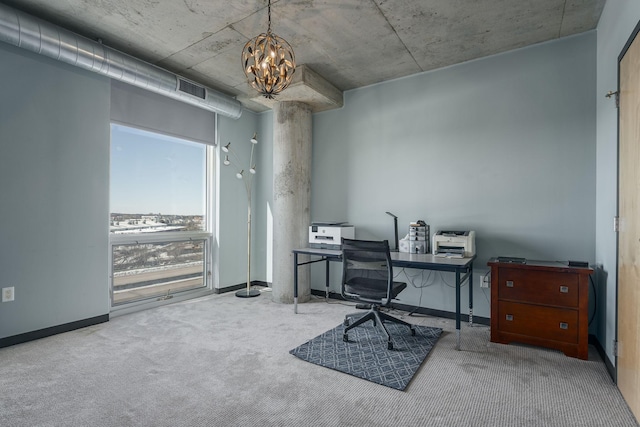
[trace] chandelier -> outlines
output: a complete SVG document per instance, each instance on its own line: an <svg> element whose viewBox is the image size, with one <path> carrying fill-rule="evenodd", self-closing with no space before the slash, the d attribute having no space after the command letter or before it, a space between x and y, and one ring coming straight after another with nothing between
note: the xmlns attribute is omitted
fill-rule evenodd
<svg viewBox="0 0 640 427"><path fill-rule="evenodd" d="M251 86L268 99L272 99L290 85L295 69L295 58L293 50L288 42L284 39L271 32L271 0L268 0L268 28L266 33L262 33L245 44L242 53L242 63L244 72Z"/></svg>

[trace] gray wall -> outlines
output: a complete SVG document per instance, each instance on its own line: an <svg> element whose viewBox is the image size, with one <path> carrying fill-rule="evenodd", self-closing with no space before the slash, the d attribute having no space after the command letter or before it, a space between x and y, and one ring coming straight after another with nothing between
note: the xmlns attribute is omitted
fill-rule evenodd
<svg viewBox="0 0 640 427"><path fill-rule="evenodd" d="M616 337L616 313L617 253L616 234L613 230L613 219L617 212L617 136L618 122L614 99L605 99L605 94L610 91L616 91L618 87L618 57L640 18L640 3L636 0L607 1L597 29L597 84L596 89L597 111L597 196L596 219L596 262L599 267L597 276L598 282L598 316L600 320L597 333L600 343L604 347L611 362L615 363L613 352L613 342Z"/></svg>
<svg viewBox="0 0 640 427"><path fill-rule="evenodd" d="M0 43L0 79L3 83L0 109L0 287L15 286L15 302L0 303L0 338L107 314L109 310L108 277L109 94L110 84L107 78L83 72L57 62L41 58Z"/></svg>
<svg viewBox="0 0 640 427"><path fill-rule="evenodd" d="M357 238L393 239L392 219L384 213L389 210L398 216L401 238L406 233L409 222L424 218L432 232L441 229L475 230L477 234L477 270L486 270L486 261L492 256L519 256L531 259L595 261L596 129L595 124L596 32L584 34L348 92L342 109L315 114L313 127L312 220L347 221L355 225ZM434 274L412 279L417 284L423 284L422 305L435 309L455 311L454 274ZM474 314L489 317L489 291L480 289L475 282ZM420 302L420 290L410 285L400 296L401 302L416 305ZM322 289L320 266L314 276L313 289ZM331 290L339 291L337 277ZM463 307L467 293L463 292Z"/></svg>
<svg viewBox="0 0 640 427"><path fill-rule="evenodd" d="M251 145L250 139L255 131L260 133L258 115L244 110L240 119L235 120L219 116L218 121L217 175L218 189L216 237L219 268L219 277L214 286L222 288L247 283L247 194L243 181L236 179L236 167L222 165L225 155L219 147L229 142L239 161L234 162L248 175ZM270 179L270 175L265 175L258 154L260 146L270 143L259 135L259 144L254 153L255 163L259 165L257 174L253 177L252 190L252 265L251 280L264 280L265 263L264 252L259 250L265 246L256 244L257 239L264 234L259 227L264 215L257 204L256 199L259 185L266 179Z"/></svg>
<svg viewBox="0 0 640 427"><path fill-rule="evenodd" d="M218 117L219 146L231 142L245 170L250 158L250 139L254 132L258 133L258 142L254 155L254 162L257 166L257 172L252 183L252 244L251 281L271 281L271 265L270 212L272 200L273 152L273 133L272 114L268 112L259 114L245 111L239 121L223 117ZM247 200L245 186L235 176L235 168L221 166L225 154L218 148L219 167L217 173L219 181L218 219L217 231L218 240L225 243L219 250L220 275L217 287L223 288L246 283L247 241Z"/></svg>
<svg viewBox="0 0 640 427"><path fill-rule="evenodd" d="M0 287L15 287L15 302L0 303L0 339L108 314L110 309L108 271L109 231L110 79L11 46L0 43L0 79L4 82L0 99L0 261ZM225 169L219 179L222 189L216 193L221 202L219 217L224 225L216 228L216 262L219 269L214 286L229 286L246 281L246 196L234 173ZM217 137L222 141L233 141L236 148L250 148L248 140L259 127L259 115L244 111L242 118L236 121L222 118ZM258 260L255 277L262 279L265 269L264 260Z"/></svg>
<svg viewBox="0 0 640 427"><path fill-rule="evenodd" d="M594 90L596 82L596 32L588 33L345 93L345 105L342 109L315 114L313 123L312 220L348 221L356 225L358 238L393 238L392 219L383 212L388 210L398 215L401 236L411 220L425 219L432 229L474 229L478 234L476 272L487 272L486 262L491 256L507 255L546 259L595 261L596 105ZM259 164L267 179L260 177L254 202L256 206L253 279L270 281L269 206L271 202L272 151L269 143L260 143ZM453 275L409 271L408 281L413 284L400 297L404 303L454 312ZM481 289L475 275L474 314L489 317L489 290ZM269 112L257 115L262 142L271 139L273 114ZM323 266L312 266L313 289L323 290ZM339 292L339 270L333 267L331 291ZM597 317L590 331L597 331ZM462 304L467 305L465 289Z"/></svg>

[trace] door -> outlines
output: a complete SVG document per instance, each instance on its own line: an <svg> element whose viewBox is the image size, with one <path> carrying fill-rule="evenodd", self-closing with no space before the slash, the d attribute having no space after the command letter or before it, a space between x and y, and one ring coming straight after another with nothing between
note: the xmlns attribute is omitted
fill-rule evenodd
<svg viewBox="0 0 640 427"><path fill-rule="evenodd" d="M618 353L616 364L617 370L617 385L636 418L640 420L640 254L640 86L640 37L635 37L637 29L620 57L619 68L619 147L618 208L619 222L618 245L618 315L617 323Z"/></svg>

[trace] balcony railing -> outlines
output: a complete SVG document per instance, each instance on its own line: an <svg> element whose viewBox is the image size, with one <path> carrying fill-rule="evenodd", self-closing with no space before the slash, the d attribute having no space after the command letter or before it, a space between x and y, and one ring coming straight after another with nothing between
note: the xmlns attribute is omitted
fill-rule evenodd
<svg viewBox="0 0 640 427"><path fill-rule="evenodd" d="M112 245L112 263L113 267L112 290L112 305L117 305L140 300L154 298L170 298L174 293L200 288L207 286L205 256L207 249L207 239L196 240L182 240L161 242L133 243L120 243Z"/></svg>

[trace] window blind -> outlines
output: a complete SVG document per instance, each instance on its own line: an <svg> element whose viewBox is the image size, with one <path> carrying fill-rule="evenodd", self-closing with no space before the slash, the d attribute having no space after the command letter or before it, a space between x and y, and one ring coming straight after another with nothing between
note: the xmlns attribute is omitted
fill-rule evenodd
<svg viewBox="0 0 640 427"><path fill-rule="evenodd" d="M111 122L161 133L211 145L215 145L215 113L177 100L118 81L111 80Z"/></svg>

